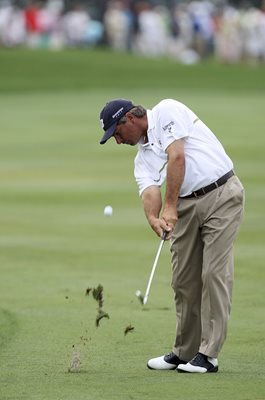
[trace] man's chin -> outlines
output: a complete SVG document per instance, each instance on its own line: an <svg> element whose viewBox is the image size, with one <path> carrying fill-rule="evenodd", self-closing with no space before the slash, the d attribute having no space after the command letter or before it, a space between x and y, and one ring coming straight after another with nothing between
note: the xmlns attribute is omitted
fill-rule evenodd
<svg viewBox="0 0 265 400"><path fill-rule="evenodd" d="M137 143L127 142L124 144L131 146L135 146L136 144Z"/></svg>

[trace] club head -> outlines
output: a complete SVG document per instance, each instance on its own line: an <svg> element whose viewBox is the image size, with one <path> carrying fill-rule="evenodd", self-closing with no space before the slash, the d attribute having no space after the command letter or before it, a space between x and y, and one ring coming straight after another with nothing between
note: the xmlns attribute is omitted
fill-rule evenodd
<svg viewBox="0 0 265 400"><path fill-rule="evenodd" d="M138 290L136 291L136 295L143 306L144 303L144 297L141 292L142 291Z"/></svg>

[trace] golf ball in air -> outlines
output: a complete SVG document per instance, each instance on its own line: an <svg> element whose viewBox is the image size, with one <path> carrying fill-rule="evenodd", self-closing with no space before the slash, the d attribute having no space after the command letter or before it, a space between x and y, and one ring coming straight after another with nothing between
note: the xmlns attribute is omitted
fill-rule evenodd
<svg viewBox="0 0 265 400"><path fill-rule="evenodd" d="M113 212L113 208L109 205L105 207L104 211L104 215L108 217L112 216Z"/></svg>

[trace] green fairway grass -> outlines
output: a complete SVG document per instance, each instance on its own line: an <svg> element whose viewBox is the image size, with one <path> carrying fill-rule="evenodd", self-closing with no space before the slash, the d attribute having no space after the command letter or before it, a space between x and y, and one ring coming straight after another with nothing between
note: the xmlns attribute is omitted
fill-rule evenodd
<svg viewBox="0 0 265 400"><path fill-rule="evenodd" d="M265 400L265 321L264 317L265 163L264 107L265 101L265 68L260 66L203 64L187 67L170 60L151 60L129 55L97 51L67 51L58 53L18 50L0 50L0 316L0 400L125 400L170 399ZM107 100L116 97L130 98L136 103L151 107L162 98L171 97L186 103L214 130L234 162L235 169L246 189L246 213L235 247L235 287L228 337L219 358L220 370L218 374L198 375L177 374L173 371L151 371L146 368L147 360L171 350L175 332L175 316L172 291L170 287L171 273L169 245L165 244L157 268L147 305L143 308L134 293L138 289L145 291L159 241L146 223L133 174L133 164L136 148L116 145L113 140L100 147L101 130L97 115ZM104 286L104 310L111 318L101 320L100 326L96 328L97 304L91 294L86 297L86 288ZM79 372L67 372L75 352L79 353L81 364ZM104 207L109 204L113 207L113 216L108 218L103 215ZM135 328L125 336L124 329L131 324Z"/></svg>

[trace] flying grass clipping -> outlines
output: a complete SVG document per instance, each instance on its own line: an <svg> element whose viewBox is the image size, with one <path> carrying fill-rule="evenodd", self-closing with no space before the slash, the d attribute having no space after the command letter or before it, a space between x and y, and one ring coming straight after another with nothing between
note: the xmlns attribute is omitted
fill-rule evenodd
<svg viewBox="0 0 265 400"><path fill-rule="evenodd" d="M100 283L96 288L92 288L88 287L86 290L86 295L89 296L91 291L93 297L98 304L98 308L97 309L98 313L96 317L95 323L97 328L100 326L100 321L104 318L110 319L110 318L109 314L104 311L103 308L104 301L103 298L103 287Z"/></svg>
<svg viewBox="0 0 265 400"><path fill-rule="evenodd" d="M93 287L88 287L85 292L86 297L92 295L93 299L97 302L97 313L95 321L96 328L99 328L103 319L110 319L109 314L103 310L104 300L103 291L103 287L100 283L97 287L91 288ZM78 345L73 344L72 346L73 350L68 370L69 373L76 373L80 372L81 368L81 346L86 345L91 338L87 338L81 335ZM130 324L124 328L123 332L125 337L129 333L134 332L135 327Z"/></svg>

